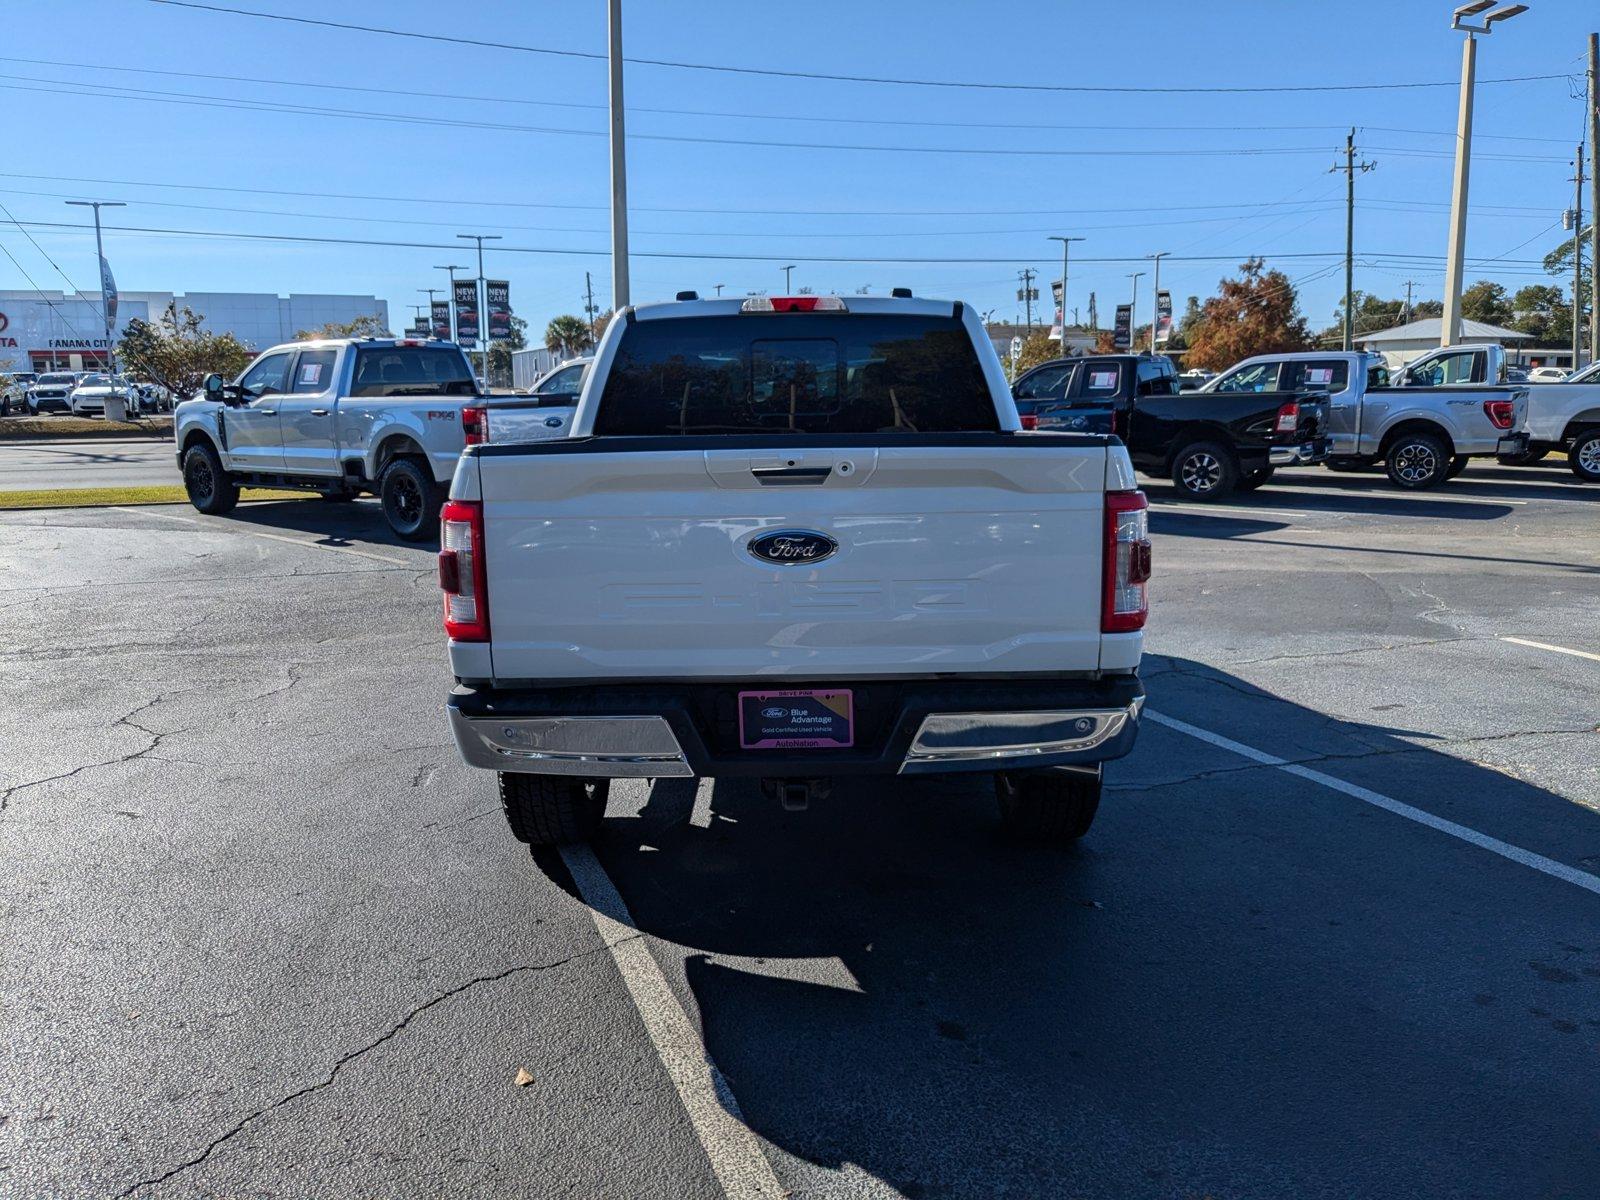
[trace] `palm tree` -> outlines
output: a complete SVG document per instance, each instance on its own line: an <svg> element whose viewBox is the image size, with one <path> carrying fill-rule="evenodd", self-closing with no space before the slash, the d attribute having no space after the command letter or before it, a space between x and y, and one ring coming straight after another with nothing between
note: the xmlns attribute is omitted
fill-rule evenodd
<svg viewBox="0 0 1600 1200"><path fill-rule="evenodd" d="M556 317L549 322L544 335L544 345L549 351L566 355L589 348L591 341L590 329L587 323L577 316L568 314Z"/></svg>

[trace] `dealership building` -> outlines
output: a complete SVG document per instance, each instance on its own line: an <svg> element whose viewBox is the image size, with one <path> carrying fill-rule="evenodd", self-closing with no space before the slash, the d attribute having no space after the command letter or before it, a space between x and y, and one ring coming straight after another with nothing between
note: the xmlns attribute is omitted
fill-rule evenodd
<svg viewBox="0 0 1600 1200"><path fill-rule="evenodd" d="M287 297L253 293L175 293L123 291L114 317L117 334L133 319L157 319L172 302L203 317L203 328L216 333L231 333L253 350L292 340L299 331L376 314L388 327L387 301L371 296L343 295L292 295ZM0 367L9 359L12 370L89 370L106 365L107 348L98 292L77 293L25 290L0 290Z"/></svg>

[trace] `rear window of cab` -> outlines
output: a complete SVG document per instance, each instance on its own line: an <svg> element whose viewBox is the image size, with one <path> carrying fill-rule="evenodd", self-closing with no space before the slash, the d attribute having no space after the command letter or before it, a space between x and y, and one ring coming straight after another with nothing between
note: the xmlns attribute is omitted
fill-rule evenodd
<svg viewBox="0 0 1600 1200"><path fill-rule="evenodd" d="M465 359L459 350L422 346L364 347L357 351L351 393L352 397L389 397L443 395L476 395L476 385Z"/></svg>
<svg viewBox="0 0 1600 1200"><path fill-rule="evenodd" d="M607 377L594 422L597 435L745 434L771 432L814 434L999 431L998 415L978 355L962 322L954 317L890 314L738 314L634 321L625 330Z"/></svg>

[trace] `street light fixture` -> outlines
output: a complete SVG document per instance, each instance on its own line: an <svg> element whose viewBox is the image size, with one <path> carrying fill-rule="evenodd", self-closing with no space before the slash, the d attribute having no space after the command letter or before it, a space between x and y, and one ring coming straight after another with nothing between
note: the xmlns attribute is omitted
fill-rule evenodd
<svg viewBox="0 0 1600 1200"><path fill-rule="evenodd" d="M1163 257L1169 256L1172 252L1159 252L1145 257L1152 259L1154 263L1152 325L1150 343L1150 352L1153 356L1157 349L1157 327L1159 323L1160 285L1160 262Z"/></svg>
<svg viewBox="0 0 1600 1200"><path fill-rule="evenodd" d="M447 270L450 282L450 287L447 295L449 304L450 320L449 338L453 343L458 339L454 286L455 280L454 271L469 269L464 266L453 264L448 265L435 265L434 269Z"/></svg>
<svg viewBox="0 0 1600 1200"><path fill-rule="evenodd" d="M477 245L478 267L477 287L478 329L478 340L483 378L487 386L488 374L487 356L488 348L488 337L486 284L483 266L483 241L488 240L503 240L501 235L457 234L458 238L475 241Z"/></svg>
<svg viewBox="0 0 1600 1200"><path fill-rule="evenodd" d="M1061 241L1063 250L1063 271L1061 283L1060 309L1061 315L1061 352L1064 357L1067 351L1066 330L1067 292L1070 242L1086 240L1082 235L1073 237L1054 235L1050 235L1047 240Z"/></svg>
<svg viewBox="0 0 1600 1200"><path fill-rule="evenodd" d="M793 263L782 268L785 274L785 294L790 294L790 288L791 274L795 267Z"/></svg>
<svg viewBox="0 0 1600 1200"><path fill-rule="evenodd" d="M1444 289L1444 306L1439 343L1444 347L1459 340L1462 322L1461 304L1469 179L1476 57L1476 35L1489 35L1494 25L1527 11L1528 5L1513 4L1496 7L1493 0L1473 0L1453 10L1451 29L1466 33L1464 43L1450 225L1450 233ZM1470 24L1470 19L1484 13L1481 25Z"/></svg>
<svg viewBox="0 0 1600 1200"><path fill-rule="evenodd" d="M106 340L105 357L108 374L115 375L115 362L112 349L114 316L108 297L109 267L104 256L101 230L100 211L102 207L125 207L125 202L67 200L67 204L73 206L91 207L94 211L94 218L97 253L97 267L100 278L101 310Z"/></svg>

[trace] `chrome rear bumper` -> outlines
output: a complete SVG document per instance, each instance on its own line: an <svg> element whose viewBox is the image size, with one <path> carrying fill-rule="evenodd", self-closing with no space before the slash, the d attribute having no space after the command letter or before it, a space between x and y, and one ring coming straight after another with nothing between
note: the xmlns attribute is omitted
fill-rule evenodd
<svg viewBox="0 0 1600 1200"><path fill-rule="evenodd" d="M891 758L854 763L822 750L807 760L772 760L774 775L803 774L812 763L819 774L873 773L928 774L955 771L1012 770L1072 763L1091 763L1125 754L1131 747L1144 701L1142 692L1120 706L1026 711L959 711L926 713L903 750L888 748ZM470 715L453 703L448 708L453 736L467 764L494 771L616 778L668 778L721 773L733 764L708 760L704 748L689 735L694 753L687 752L670 719L660 714L542 716ZM753 773L767 760L748 754L737 765L739 773Z"/></svg>

